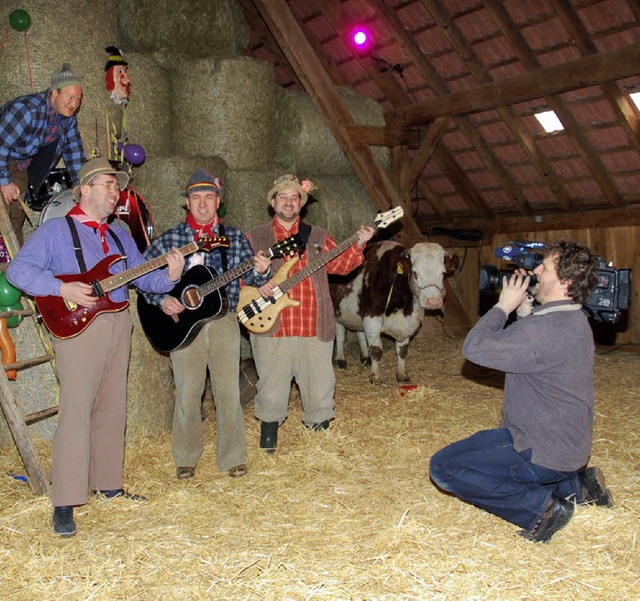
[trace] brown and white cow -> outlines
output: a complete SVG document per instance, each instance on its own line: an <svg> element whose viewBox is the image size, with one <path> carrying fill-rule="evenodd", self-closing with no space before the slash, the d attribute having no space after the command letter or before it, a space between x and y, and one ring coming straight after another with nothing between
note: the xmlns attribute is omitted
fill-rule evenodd
<svg viewBox="0 0 640 601"><path fill-rule="evenodd" d="M344 349L346 330L356 331L362 361L370 359L370 382L375 383L380 381L379 364L382 354L381 334L385 334L396 341L397 367L396 379L400 382L410 382L406 369L406 359L409 342L422 323L425 310L442 310L444 295L445 257L450 256L439 244L420 242L408 248L391 241L367 245L364 263L358 271L356 276L347 283L331 283L330 287L337 322L335 366L346 368Z"/></svg>

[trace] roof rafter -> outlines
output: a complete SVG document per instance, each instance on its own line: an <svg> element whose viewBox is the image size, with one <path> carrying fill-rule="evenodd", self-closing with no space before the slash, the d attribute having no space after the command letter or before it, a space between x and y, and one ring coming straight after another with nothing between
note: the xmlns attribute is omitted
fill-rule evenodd
<svg viewBox="0 0 640 601"><path fill-rule="evenodd" d="M351 138L346 129L346 125L354 125L353 119L323 65L309 43L296 18L292 13L285 0L252 0L281 48L288 61L307 91L353 167L356 174L378 208L384 210L392 206L403 206L401 200L384 170L379 165L370 147L366 144ZM409 239L421 239L422 235L410 214L407 210L403 219L403 235Z"/></svg>
<svg viewBox="0 0 640 601"><path fill-rule="evenodd" d="M629 46L593 56L589 56L556 66L538 69L516 77L506 79L468 91L452 94L447 97L421 103L395 110L392 120L395 125L402 128L427 124L441 116L448 115L452 116L472 114L539 98L638 75L640 74L640 42Z"/></svg>
<svg viewBox="0 0 640 601"><path fill-rule="evenodd" d="M573 140L575 146L605 197L612 206L623 206L624 202L618 193L611 177L603 165L599 157L593 150L585 134L564 102L558 96L547 96L546 100L550 107L554 110L565 127L567 133ZM527 70L531 71L540 69L540 62L525 40L520 30L514 23L504 5L496 0L484 0L485 5Z"/></svg>
<svg viewBox="0 0 640 601"><path fill-rule="evenodd" d="M520 145L532 162L543 180L552 192L560 205L565 209L574 208L570 198L557 176L549 161L537 148L533 142L533 138L517 115L508 107L498 107L497 111ZM440 27L442 32L464 60L470 72L479 84L489 84L494 81L487 69L481 63L472 47L462 35L455 23L447 14L438 0L422 0L422 3ZM485 163L497 174L502 174L499 179L503 187L518 207L523 215L531 214L531 207L519 187L514 183L501 162L495 159L495 155L491 151L491 157L485 157ZM482 137L474 127L465 129L465 133L478 149L482 148Z"/></svg>

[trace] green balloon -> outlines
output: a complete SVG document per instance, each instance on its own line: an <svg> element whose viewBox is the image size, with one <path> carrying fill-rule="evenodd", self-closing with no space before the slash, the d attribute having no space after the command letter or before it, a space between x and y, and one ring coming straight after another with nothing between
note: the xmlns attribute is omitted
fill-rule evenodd
<svg viewBox="0 0 640 601"><path fill-rule="evenodd" d="M25 31L29 29L31 25L31 18L29 14L26 10L21 9L17 9L10 13L9 19L11 27L15 30L19 32Z"/></svg>
<svg viewBox="0 0 640 601"><path fill-rule="evenodd" d="M23 319L23 316L14 316L12 317L6 318L7 322L7 327L12 328L16 327L20 324ZM21 302L18 301L14 304L10 306L0 306L0 312L9 311L17 311L23 309Z"/></svg>
<svg viewBox="0 0 640 601"><path fill-rule="evenodd" d="M19 289L16 288L7 280L5 271L0 271L0 305L6 307L15 304L20 300L22 293Z"/></svg>

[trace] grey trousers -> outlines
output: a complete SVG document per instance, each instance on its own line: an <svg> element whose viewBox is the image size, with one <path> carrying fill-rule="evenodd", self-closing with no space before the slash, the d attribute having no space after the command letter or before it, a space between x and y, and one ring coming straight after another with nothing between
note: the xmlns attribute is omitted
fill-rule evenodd
<svg viewBox="0 0 640 601"><path fill-rule="evenodd" d="M207 366L210 374L216 412L216 449L218 470L224 471L241 464L246 464L246 439L243 410L240 402L239 379L240 345L240 332L236 313L230 313L223 317L210 321L200 331L194 341L185 348L171 353L176 390L172 437L172 452L177 467L196 467L203 451L203 432L201 412L201 400L206 384Z"/></svg>
<svg viewBox="0 0 640 601"><path fill-rule="evenodd" d="M323 342L315 337L273 337L257 336L252 334L250 338L258 375L257 392L255 399L255 415L259 420L269 422L277 421L282 422L287 416L292 378L296 381L300 390L303 413L303 422L309 426L334 418L334 407L335 375L332 363L333 342Z"/></svg>
<svg viewBox="0 0 640 601"><path fill-rule="evenodd" d="M122 488L126 421L127 375L131 344L132 322L129 310L99 315L85 331L75 337L63 340L53 337L53 344L60 387L58 423L53 445L53 464L52 501L54 506L81 505L88 501L88 490L112 490Z"/></svg>

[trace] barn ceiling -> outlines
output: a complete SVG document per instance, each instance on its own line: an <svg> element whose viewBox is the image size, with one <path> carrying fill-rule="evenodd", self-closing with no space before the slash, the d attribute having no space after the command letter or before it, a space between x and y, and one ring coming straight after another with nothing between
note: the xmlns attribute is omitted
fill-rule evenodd
<svg viewBox="0 0 640 601"><path fill-rule="evenodd" d="M640 219L640 146L638 112L629 95L640 90L640 2L633 0L240 0L251 29L249 55L274 63L277 82L286 89L304 89L309 92L379 209L400 203L411 213L414 231L433 232L435 228L454 229L478 227L485 231L500 231L511 228L566 229L572 226L625 223ZM348 86L377 101L385 111L387 128L357 127L335 92L335 86ZM372 157L370 145L390 146L393 166L391 173L383 172ZM368 52L357 52L349 40L357 25L366 26L373 40ZM547 134L533 114L553 110L565 129Z"/></svg>

